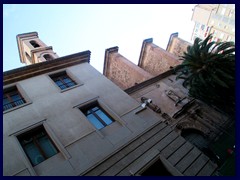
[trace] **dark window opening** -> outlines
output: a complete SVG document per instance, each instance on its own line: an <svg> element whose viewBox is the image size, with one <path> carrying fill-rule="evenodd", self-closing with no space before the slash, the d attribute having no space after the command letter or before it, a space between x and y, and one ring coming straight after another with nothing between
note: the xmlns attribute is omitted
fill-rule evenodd
<svg viewBox="0 0 240 180"><path fill-rule="evenodd" d="M200 149L207 148L209 144L209 143L206 137L204 137L203 133L197 130L193 129L183 129L181 135L183 137L188 141Z"/></svg>
<svg viewBox="0 0 240 180"><path fill-rule="evenodd" d="M3 111L10 109L23 104L27 102L25 100L19 92L16 87L14 87L6 90L4 90L3 97Z"/></svg>
<svg viewBox="0 0 240 180"><path fill-rule="evenodd" d="M42 56L46 59L46 61L55 59L49 54L45 54L45 55Z"/></svg>
<svg viewBox="0 0 240 180"><path fill-rule="evenodd" d="M76 85L76 82L71 79L66 73L67 72L63 72L58 74L52 75L50 76L52 79L61 90L63 90Z"/></svg>
<svg viewBox="0 0 240 180"><path fill-rule="evenodd" d="M167 169L161 161L159 158L155 163L154 163L141 174L141 176L172 176L172 175Z"/></svg>
<svg viewBox="0 0 240 180"><path fill-rule="evenodd" d="M31 42L30 40L30 44L35 48L40 47L40 46L36 41L32 40Z"/></svg>
<svg viewBox="0 0 240 180"><path fill-rule="evenodd" d="M86 106L80 109L91 123L98 129L101 129L111 124L111 123L115 121L100 107L98 103L94 103Z"/></svg>
<svg viewBox="0 0 240 180"><path fill-rule="evenodd" d="M30 161L33 166L35 166L42 162L58 153L58 150L53 143L51 139L50 139L43 126L40 126L27 132L17 137L23 149Z"/></svg>
<svg viewBox="0 0 240 180"><path fill-rule="evenodd" d="M194 129L184 129L181 134L181 136L185 138L188 141L199 149L207 156L213 161L217 163L219 161L219 157L211 150L210 145L210 140L207 139L202 132L199 131Z"/></svg>

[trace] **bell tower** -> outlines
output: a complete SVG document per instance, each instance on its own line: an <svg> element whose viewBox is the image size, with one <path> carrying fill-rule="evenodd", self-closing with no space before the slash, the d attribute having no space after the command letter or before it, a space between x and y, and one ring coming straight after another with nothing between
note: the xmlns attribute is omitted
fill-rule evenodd
<svg viewBox="0 0 240 180"><path fill-rule="evenodd" d="M21 63L25 63L27 65L33 64L46 61L52 60L56 58L58 58L58 56L53 50L52 46L48 46L39 39L38 34L37 32L29 32L31 33L26 33L17 35L17 41L20 58Z"/></svg>

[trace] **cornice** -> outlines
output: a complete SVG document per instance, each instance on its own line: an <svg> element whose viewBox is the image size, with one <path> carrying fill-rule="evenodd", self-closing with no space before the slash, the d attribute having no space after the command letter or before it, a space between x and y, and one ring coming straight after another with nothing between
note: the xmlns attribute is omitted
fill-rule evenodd
<svg viewBox="0 0 240 180"><path fill-rule="evenodd" d="M82 52L57 58L53 60L43 62L30 65L15 69L3 72L3 85L7 85L22 80L49 72L64 68L83 63L87 62L88 64L90 61L90 56L91 52L89 51L86 51Z"/></svg>
<svg viewBox="0 0 240 180"><path fill-rule="evenodd" d="M174 72L174 70L172 69L169 70L161 74L154 77L143 82L129 88L124 90L126 93L130 95L131 94L139 90L159 81L160 80L165 78L173 74Z"/></svg>

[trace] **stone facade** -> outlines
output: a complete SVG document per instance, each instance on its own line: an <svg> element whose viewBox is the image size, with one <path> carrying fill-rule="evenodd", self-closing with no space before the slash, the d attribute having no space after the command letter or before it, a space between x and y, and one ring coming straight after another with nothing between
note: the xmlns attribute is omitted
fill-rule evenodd
<svg viewBox="0 0 240 180"><path fill-rule="evenodd" d="M161 119L152 114L150 110L141 107L141 104L129 96L96 70L88 63L90 58L90 51L79 53L32 65L8 71L3 74L4 91L12 87L16 86L26 103L4 111L3 114L3 172L4 176L39 175L45 176L50 175L56 175L60 176L65 175L79 175L132 140L134 138L145 131L145 129L152 126L156 123L161 122ZM19 136L39 126L43 126L49 136L59 152L46 160L37 165L33 166L20 144L18 140ZM99 130L92 124L88 120L79 108L95 102L96 102L114 119L113 123ZM64 71L76 82L76 85L65 90L61 90L53 81L49 76Z"/></svg>
<svg viewBox="0 0 240 180"><path fill-rule="evenodd" d="M130 61L120 54L118 52L118 47L116 47L112 48L106 49L105 54L105 61L103 74L122 89L126 89L153 77L151 74L136 66Z"/></svg>
<svg viewBox="0 0 240 180"><path fill-rule="evenodd" d="M192 98L188 96L187 91L181 84L181 81L176 81L176 75L172 74L162 78L160 75L158 79L157 78L148 80L152 82L150 83L145 82L136 86L126 90L126 92L139 102L141 102L141 98L144 97L152 100L152 103L156 105L161 109L161 113L156 113L159 117L163 117L165 120L163 121L172 127L180 134L185 130L189 129L193 129L201 133L205 137L207 137L207 141L213 141L221 134L224 129L233 123L229 118L203 103ZM211 115L208 113L211 112Z"/></svg>
<svg viewBox="0 0 240 180"><path fill-rule="evenodd" d="M138 66L137 66L119 53L118 52L118 47L109 48L105 50L104 67L103 74L122 89L124 90L151 78L155 76L163 73L181 63L179 59L178 55L182 54L189 44L185 41L171 35L168 46L169 52L161 48L154 44L152 39L147 39L143 41L139 59ZM181 44L182 43L185 45L181 46Z"/></svg>
<svg viewBox="0 0 240 180"><path fill-rule="evenodd" d="M192 44L178 37L178 33L175 33L170 36L169 42L167 46L166 51L170 52L171 53L180 59L180 56L183 56L183 53L187 51L187 47L192 45Z"/></svg>
<svg viewBox="0 0 240 180"><path fill-rule="evenodd" d="M15 87L25 102L19 105L3 111L3 176L53 176L100 175L117 176L130 175L143 175L146 170L156 162L161 163L165 170L160 172L170 175L180 176L213 175L217 167L211 160L200 151L181 137L172 127L167 125L166 118L154 113L141 102L134 93L130 96L97 71L89 64L90 58L90 51L87 51L70 55L12 70L3 73L3 90L5 95L8 89ZM113 119L112 123L104 126L104 128L98 129L88 118L81 109L88 107L93 103L97 103L101 107L102 111L108 115ZM30 151L32 146L27 150L27 144L34 140L34 147L38 148L42 147L41 151L45 151L49 143L56 148L55 154L34 165L27 151ZM64 73L76 83L73 86L63 89L52 79L53 75ZM42 135L32 137L40 126L46 132L47 144L41 144L39 139ZM138 93L146 95L147 92L139 89ZM22 142L20 138L24 135L29 137ZM117 60L123 60L125 59L117 54L112 54L121 58ZM143 82L136 86L140 87Z"/></svg>
<svg viewBox="0 0 240 180"><path fill-rule="evenodd" d="M138 65L131 64L131 66L140 67L154 76L154 77L143 82L135 85L124 90L125 92L148 108L160 118L164 118L164 122L172 128L180 135L184 137L202 151L215 161L215 162L220 160L213 152L213 147L210 145L215 142L223 134L231 138L231 146L233 146L235 142L234 137L227 132L229 128L233 128L235 123L233 119L230 118L222 112L199 101L188 96L188 90L182 86L182 80L176 81L176 76L171 68L181 63L178 59L187 48L191 44L179 38L177 33L171 35L166 51L153 44L151 39L147 39L143 41L142 49L140 53L139 64ZM221 157L224 158L225 154Z"/></svg>
<svg viewBox="0 0 240 180"><path fill-rule="evenodd" d="M154 76L158 75L167 71L172 68L181 63L182 62L178 60L178 58L165 50L152 43L152 40L146 39L148 40L144 40L143 43L140 55L138 66L140 67Z"/></svg>
<svg viewBox="0 0 240 180"><path fill-rule="evenodd" d="M174 128L180 135L184 129L195 129L208 138L209 141L212 141L220 135L222 127L228 127L228 125L232 123L225 115L220 113L207 105L194 99L189 97L187 89L183 88L181 80L176 81L176 75L174 75L170 67L173 67L181 63L179 56L183 55L190 43L178 37L178 33L173 33L170 37L169 42L167 46L167 50L164 50L154 44L152 39L147 39L143 41L138 66L132 63L125 63L129 60L119 58L118 61L123 61L126 67L122 68L119 68L117 74L122 74L129 65L131 69L140 68L146 72L148 72L154 77L138 84L132 85L128 84L129 89L124 90L130 95L139 102L143 103L142 98L151 99L153 104L149 103L147 104L151 106L160 109L161 113L156 113L157 115L166 118L165 122ZM124 86L125 80L121 79L114 75L116 70L112 68L110 63L105 70L105 72L112 72L108 74L108 78L114 82L118 79L117 84L121 84L120 88ZM128 78L133 80L139 78L134 74L128 73ZM211 116L208 115L210 110ZM119 52L117 56L121 56ZM121 62L117 63L121 65Z"/></svg>

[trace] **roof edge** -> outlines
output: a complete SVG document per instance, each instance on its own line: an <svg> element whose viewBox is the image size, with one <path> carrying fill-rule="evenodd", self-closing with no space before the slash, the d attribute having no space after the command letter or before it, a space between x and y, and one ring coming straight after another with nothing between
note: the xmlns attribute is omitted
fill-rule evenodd
<svg viewBox="0 0 240 180"><path fill-rule="evenodd" d="M104 60L103 71L103 75L105 75L106 77L107 73L109 59L109 54L111 53L118 52L119 48L118 46L114 46L116 47L112 47L105 50Z"/></svg>
<svg viewBox="0 0 240 180"><path fill-rule="evenodd" d="M170 49L173 39L173 38L178 37L179 33L178 35L178 32L174 33L173 32L170 36L166 49L166 51L170 52L169 51L169 47Z"/></svg>
<svg viewBox="0 0 240 180"><path fill-rule="evenodd" d="M65 56L57 58L53 60L47 61L18 68L3 72L3 85L7 85L12 83L39 75L49 72L68 67L86 62L89 63L90 61L90 56L91 52L88 50L89 51L85 51Z"/></svg>
<svg viewBox="0 0 240 180"><path fill-rule="evenodd" d="M141 67L142 61L144 55L144 51L147 43L152 43L153 42L153 38L149 38L144 40L143 41L140 53L138 64L139 67Z"/></svg>

